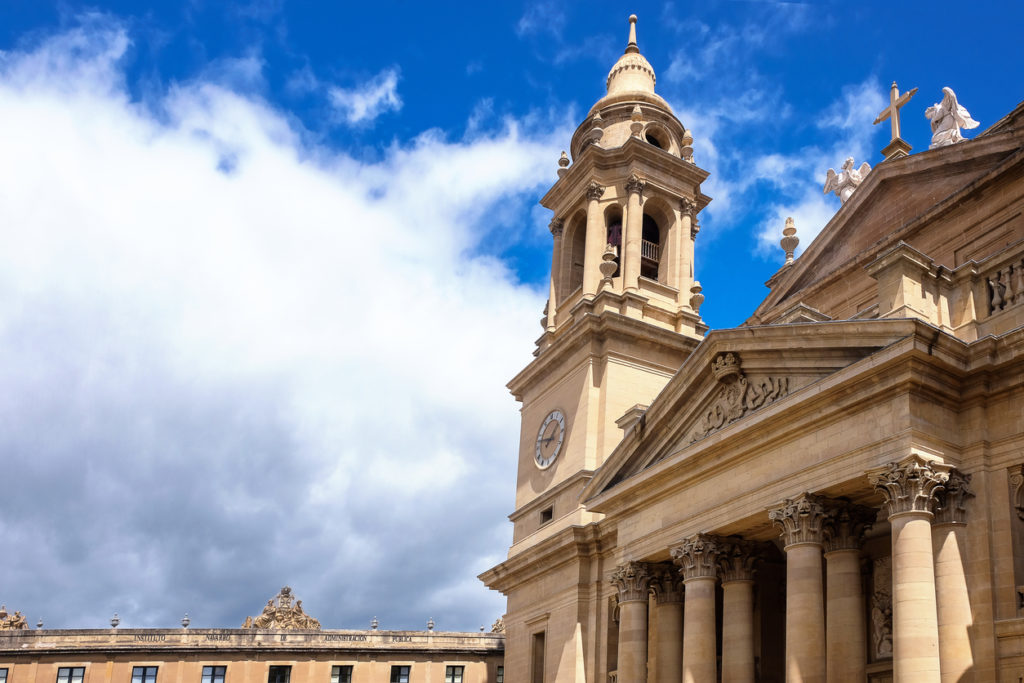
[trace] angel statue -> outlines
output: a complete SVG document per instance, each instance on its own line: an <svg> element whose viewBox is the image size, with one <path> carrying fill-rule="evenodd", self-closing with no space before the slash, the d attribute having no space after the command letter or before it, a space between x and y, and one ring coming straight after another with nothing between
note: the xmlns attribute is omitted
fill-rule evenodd
<svg viewBox="0 0 1024 683"><path fill-rule="evenodd" d="M854 191L863 181L871 168L867 162L863 162L859 169L853 168L854 162L853 157L848 157L843 164L839 173L830 168L827 173L824 194L834 192L844 204L850 197Z"/></svg>
<svg viewBox="0 0 1024 683"><path fill-rule="evenodd" d="M950 87L943 87L943 100L926 108L925 115L929 120L933 135L929 149L945 146L965 141L960 131L961 128L972 129L980 125L978 121L973 120L967 110L958 103L956 95Z"/></svg>

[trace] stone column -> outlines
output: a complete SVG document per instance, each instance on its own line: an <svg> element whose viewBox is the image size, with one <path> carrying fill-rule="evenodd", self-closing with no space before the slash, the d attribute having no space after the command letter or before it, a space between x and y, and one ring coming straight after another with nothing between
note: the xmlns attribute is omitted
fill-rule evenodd
<svg viewBox="0 0 1024 683"><path fill-rule="evenodd" d="M825 514L822 498L805 492L793 499L784 500L780 507L769 512L770 519L781 529L787 558L786 617L786 679L788 683L824 683L826 678L825 636L822 572L822 530Z"/></svg>
<svg viewBox="0 0 1024 683"><path fill-rule="evenodd" d="M684 196L680 201L680 230L678 236L680 247L680 259L677 270L678 274L678 280L672 284L680 289L679 301L684 308L692 309L689 302L690 292L695 276L693 269L694 258L696 215L697 203L692 199Z"/></svg>
<svg viewBox="0 0 1024 683"><path fill-rule="evenodd" d="M950 466L926 460L915 454L900 461L868 471L868 478L872 485L885 496L888 518L891 526L893 577L893 669L895 682L934 683L940 682L940 666L934 565L931 526L935 496L948 479Z"/></svg>
<svg viewBox="0 0 1024 683"><path fill-rule="evenodd" d="M586 227L584 257L583 288L583 294L596 294L599 288L602 277L599 268L607 240L607 230L599 202L606 188L592 181L586 188L587 204Z"/></svg>
<svg viewBox="0 0 1024 683"><path fill-rule="evenodd" d="M828 515L824 525L824 556L826 563L826 680L830 683L866 680L867 643L866 638L865 606L860 565L860 545L863 534L873 523L878 515L875 509L838 501L829 506Z"/></svg>
<svg viewBox="0 0 1024 683"><path fill-rule="evenodd" d="M624 282L623 290L637 290L641 261L641 249L643 216L641 204L641 196L646 184L633 172L625 186L628 197L621 263Z"/></svg>
<svg viewBox="0 0 1024 683"><path fill-rule="evenodd" d="M649 566L641 562L631 561L617 567L609 579L618 588L619 608L618 680L621 683L646 683L647 678L648 608L649 583L651 576Z"/></svg>
<svg viewBox="0 0 1024 683"><path fill-rule="evenodd" d="M933 548L935 560L935 581L941 679L942 683L967 683L973 680L973 658L969 630L973 622L964 568L966 519L966 500L973 496L968 487L970 476L953 469L943 491L938 494L932 531Z"/></svg>
<svg viewBox="0 0 1024 683"><path fill-rule="evenodd" d="M755 663L753 610L754 566L759 558L757 545L745 541L728 539L723 541L723 547L718 559L719 576L722 582L723 600L722 683L755 683Z"/></svg>
<svg viewBox="0 0 1024 683"><path fill-rule="evenodd" d="M562 255L562 239L564 228L564 221L560 219L555 219L550 222L549 226L553 239L552 263L546 326L547 331L552 332L556 326L556 311L558 303L557 291L561 278L560 263Z"/></svg>
<svg viewBox="0 0 1024 683"><path fill-rule="evenodd" d="M670 564L655 565L651 582L651 587L656 599L655 618L657 626L655 679L656 683L678 683L682 680L683 590L682 578L677 568Z"/></svg>
<svg viewBox="0 0 1024 683"><path fill-rule="evenodd" d="M704 683L717 681L716 603L717 559L719 549L718 538L705 534L698 534L686 540L670 552L677 563L681 565L685 588L684 609L683 657L683 683Z"/></svg>

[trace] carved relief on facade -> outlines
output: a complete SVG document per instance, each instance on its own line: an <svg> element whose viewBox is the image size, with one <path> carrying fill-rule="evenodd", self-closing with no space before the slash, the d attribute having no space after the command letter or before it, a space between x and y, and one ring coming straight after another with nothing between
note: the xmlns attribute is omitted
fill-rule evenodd
<svg viewBox="0 0 1024 683"><path fill-rule="evenodd" d="M742 371L738 355L730 352L719 354L712 363L712 371L717 381L723 385L709 407L703 413L690 435L689 443L693 443L734 422L750 412L769 404L789 393L789 382L787 377L764 377L757 379L748 379Z"/></svg>
<svg viewBox="0 0 1024 683"><path fill-rule="evenodd" d="M24 630L29 628L26 619L19 611L15 611L13 615L8 614L5 606L0 604L0 630Z"/></svg>
<svg viewBox="0 0 1024 683"><path fill-rule="evenodd" d="M870 602L871 653L873 660L891 659L893 655L892 630L892 566L891 557L885 557L874 560L872 570L873 593Z"/></svg>
<svg viewBox="0 0 1024 683"><path fill-rule="evenodd" d="M290 587L284 586L274 599L268 600L261 614L256 617L247 617L242 628L294 630L320 630L321 626L319 621L306 614L303 610L301 600L295 600Z"/></svg>

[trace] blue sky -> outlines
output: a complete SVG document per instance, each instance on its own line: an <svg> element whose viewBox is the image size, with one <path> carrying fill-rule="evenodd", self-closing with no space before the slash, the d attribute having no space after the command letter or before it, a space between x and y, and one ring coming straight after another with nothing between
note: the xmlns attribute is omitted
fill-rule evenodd
<svg viewBox="0 0 1024 683"><path fill-rule="evenodd" d="M921 152L931 137L923 111L950 85L983 130L1024 99L1019 43L1024 7L1018 3L609 3L316 3L312 2L60 3L8 0L0 8L0 346L0 372L8 389L0 404L0 455L5 465L0 541L8 558L0 577L0 601L54 627L100 627L117 610L126 626L170 626L189 610L195 626L235 626L287 582L326 627L362 627L377 615L384 628L422 628L431 616L441 629L475 629L502 614L504 602L474 577L503 558L510 539L518 413L503 384L529 360L546 294L550 216L535 203L555 178L556 161L625 45L628 14L638 13L639 45L659 76L657 87L695 137L695 162L711 172L696 258L711 327L739 325L767 292L763 284L784 260L778 243L785 216L793 215L804 247L838 208L838 198L821 194L826 170L849 156L877 165L890 126L871 126L894 80L919 92L903 111L904 137Z"/></svg>

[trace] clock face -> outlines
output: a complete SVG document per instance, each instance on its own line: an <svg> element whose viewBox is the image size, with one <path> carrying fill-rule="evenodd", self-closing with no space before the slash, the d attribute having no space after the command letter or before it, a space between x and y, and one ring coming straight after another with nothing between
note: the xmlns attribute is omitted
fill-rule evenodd
<svg viewBox="0 0 1024 683"><path fill-rule="evenodd" d="M541 425L537 437L535 451L535 463L539 468L544 469L550 467L557 457L563 444L565 433L565 418L562 412L554 409L545 419Z"/></svg>

